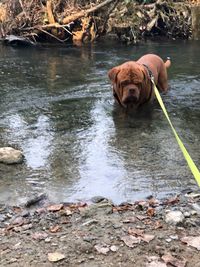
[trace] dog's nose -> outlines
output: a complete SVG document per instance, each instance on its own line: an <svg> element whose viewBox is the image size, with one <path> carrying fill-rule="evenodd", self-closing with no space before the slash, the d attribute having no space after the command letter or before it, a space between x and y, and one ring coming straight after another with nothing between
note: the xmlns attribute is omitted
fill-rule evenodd
<svg viewBox="0 0 200 267"><path fill-rule="evenodd" d="M134 88L130 88L129 91L130 94L134 95L136 91Z"/></svg>

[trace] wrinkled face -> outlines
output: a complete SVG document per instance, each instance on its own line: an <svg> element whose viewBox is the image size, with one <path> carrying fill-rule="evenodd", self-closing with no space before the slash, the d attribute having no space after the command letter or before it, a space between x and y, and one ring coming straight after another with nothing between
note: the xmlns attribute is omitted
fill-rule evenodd
<svg viewBox="0 0 200 267"><path fill-rule="evenodd" d="M140 97L142 85L144 78L144 73L142 68L138 64L133 61L134 62L127 62L121 65L110 70L108 74L113 84L113 94L120 104L126 108L130 106L138 105L139 101L140 101Z"/></svg>
<svg viewBox="0 0 200 267"><path fill-rule="evenodd" d="M116 82L118 93L120 96L121 101L124 106L127 106L131 104L137 104L139 100L140 92L140 83L133 73L131 69L127 69L123 70L123 69L118 73L117 78L117 84Z"/></svg>

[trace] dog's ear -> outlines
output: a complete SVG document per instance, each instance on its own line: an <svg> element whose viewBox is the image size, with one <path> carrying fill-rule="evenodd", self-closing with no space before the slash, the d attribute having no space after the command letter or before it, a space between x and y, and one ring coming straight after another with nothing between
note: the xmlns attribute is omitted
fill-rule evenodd
<svg viewBox="0 0 200 267"><path fill-rule="evenodd" d="M112 68L110 71L109 69L108 75L109 79L113 82L117 81L116 80L117 74L118 74L120 70L119 67L116 67Z"/></svg>

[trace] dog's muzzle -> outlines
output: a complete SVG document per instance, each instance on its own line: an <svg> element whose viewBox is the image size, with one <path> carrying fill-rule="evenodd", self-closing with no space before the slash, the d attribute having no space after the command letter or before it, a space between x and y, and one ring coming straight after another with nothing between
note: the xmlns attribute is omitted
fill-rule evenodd
<svg viewBox="0 0 200 267"><path fill-rule="evenodd" d="M139 99L139 92L137 88L130 88L126 91L128 91L122 102L124 102L122 103L126 105L133 104L137 104Z"/></svg>

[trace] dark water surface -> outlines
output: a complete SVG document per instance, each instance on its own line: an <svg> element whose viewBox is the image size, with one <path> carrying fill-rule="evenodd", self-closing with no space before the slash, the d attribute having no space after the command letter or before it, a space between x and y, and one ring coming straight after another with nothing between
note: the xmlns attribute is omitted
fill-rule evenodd
<svg viewBox="0 0 200 267"><path fill-rule="evenodd" d="M200 72L199 68L200 56L200 42L175 42L149 43L136 46L117 45L113 43L105 43L97 44L92 47L72 48L58 48L16 49L9 47L0 47L0 146L13 146L22 150L25 156L25 164L9 166L0 164L0 202L19 204L39 193L47 193L50 199L54 201L64 201L87 200L93 196L100 195L110 198L117 203L128 200L140 199L151 194L157 197L162 197L195 185L194 180L181 153L161 110L156 103L148 109L132 116L126 114L119 108L115 107L111 91L111 87L107 77L107 71L112 67L131 59L135 60L145 53L156 53L164 58L171 55L172 65L169 71L169 78L171 89L163 98L174 125L195 162L200 169Z"/></svg>

